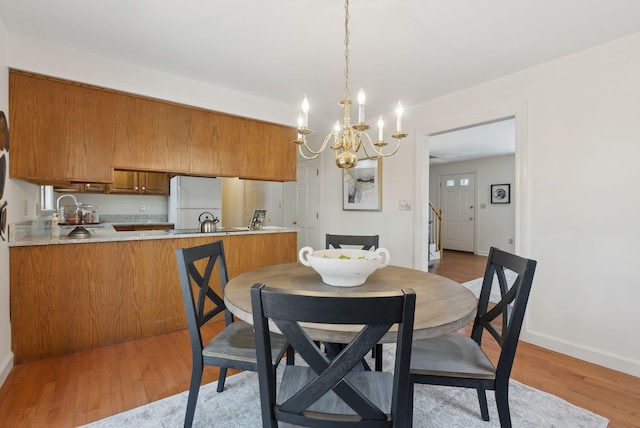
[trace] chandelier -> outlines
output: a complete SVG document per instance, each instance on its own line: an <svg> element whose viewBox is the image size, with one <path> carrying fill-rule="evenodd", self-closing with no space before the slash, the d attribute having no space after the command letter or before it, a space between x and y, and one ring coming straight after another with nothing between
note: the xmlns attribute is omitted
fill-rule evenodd
<svg viewBox="0 0 640 428"><path fill-rule="evenodd" d="M349 31L348 27L349 21L349 0L345 0L345 36L344 40L345 48L345 92L343 98L339 103L343 110L343 123L337 121L333 130L325 137L324 141L318 150L311 149L307 141L307 136L313 132L308 126L309 108L309 103L305 95L302 105L302 110L298 118L297 137L294 141L298 146L299 154L306 159L314 159L328 147L336 151L336 165L340 168L348 169L356 166L358 159L358 153L362 147L366 159L375 159L394 155L400 147L400 140L408 135L402 132L401 121L403 109L399 101L396 110L396 132L391 135L397 141L395 149L387 153L382 152L388 143L384 142L383 133L384 122L381 115L378 121L378 139L374 143L366 131L371 127L365 122L365 94L361 88L358 94L358 123L351 126L350 117L351 102L349 84Z"/></svg>

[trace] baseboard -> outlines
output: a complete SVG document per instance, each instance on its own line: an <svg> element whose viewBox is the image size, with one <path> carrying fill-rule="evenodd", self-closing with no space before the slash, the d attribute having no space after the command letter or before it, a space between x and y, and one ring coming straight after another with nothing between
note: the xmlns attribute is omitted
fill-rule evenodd
<svg viewBox="0 0 640 428"><path fill-rule="evenodd" d="M0 366L0 385L1 387L4 383L13 367L14 357L13 353L11 352L5 359Z"/></svg>
<svg viewBox="0 0 640 428"><path fill-rule="evenodd" d="M560 353L614 370L629 374L633 376L640 377L640 360L636 360L598 350L555 338L550 336L529 331L523 331L520 340Z"/></svg>

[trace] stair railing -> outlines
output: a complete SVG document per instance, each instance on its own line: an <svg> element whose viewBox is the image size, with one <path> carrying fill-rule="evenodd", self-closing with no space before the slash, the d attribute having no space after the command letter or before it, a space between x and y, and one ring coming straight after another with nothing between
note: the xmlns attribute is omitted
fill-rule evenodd
<svg viewBox="0 0 640 428"><path fill-rule="evenodd" d="M435 249L439 254L441 258L443 256L442 245L442 218L443 218L441 209L436 209L434 205L429 201L429 225L430 223L429 232L429 252L431 252L431 244L437 244Z"/></svg>

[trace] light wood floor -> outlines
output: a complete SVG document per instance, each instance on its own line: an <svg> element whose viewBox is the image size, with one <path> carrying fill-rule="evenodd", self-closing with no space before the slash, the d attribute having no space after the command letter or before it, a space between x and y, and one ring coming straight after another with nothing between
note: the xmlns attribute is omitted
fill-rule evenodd
<svg viewBox="0 0 640 428"><path fill-rule="evenodd" d="M185 330L22 365L14 368L0 390L0 427L75 427L187 390L191 371L189 340ZM518 349L512 377L523 383L559 396L576 405L588 409L609 419L611 428L640 427L640 379L578 360L522 342ZM464 253L447 252L442 260L437 262L432 272L463 282L482 276L487 258ZM217 379L217 369L207 366L202 382L210 382ZM494 359L497 352L497 347L489 347L486 352ZM220 325L214 325L209 328L209 334L215 334Z"/></svg>

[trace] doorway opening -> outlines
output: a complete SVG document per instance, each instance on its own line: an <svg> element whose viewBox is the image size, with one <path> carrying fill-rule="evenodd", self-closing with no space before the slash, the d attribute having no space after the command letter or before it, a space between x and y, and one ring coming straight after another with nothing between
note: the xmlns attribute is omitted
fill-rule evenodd
<svg viewBox="0 0 640 428"><path fill-rule="evenodd" d="M482 170L472 167L453 169L445 169L466 164L465 162L480 162L473 159L510 158L510 178L506 182L511 184L511 201L500 208L502 214L509 212L508 236L497 246L518 253L526 246L526 180L526 169L527 143L526 138L527 108L526 104L476 116L462 117L450 122L443 122L425 131L426 144L418 146L416 187L422 200L420 215L416 217L415 229L419 238L415 243L415 265L424 270L428 270L430 245L429 224L429 201L440 207L440 188L441 176L460 173L475 173L476 183L475 187L476 199L469 207L473 206L475 253L481 255L485 254L484 245L478 242L486 238L486 214L499 207L490 203L490 185L505 183ZM453 138L489 130L491 127L510 126L510 148L508 152L500 151L483 156L483 150L491 145L491 140L487 141L489 137L452 141ZM440 150L437 144L441 141L449 153ZM458 153L453 152L457 147Z"/></svg>

